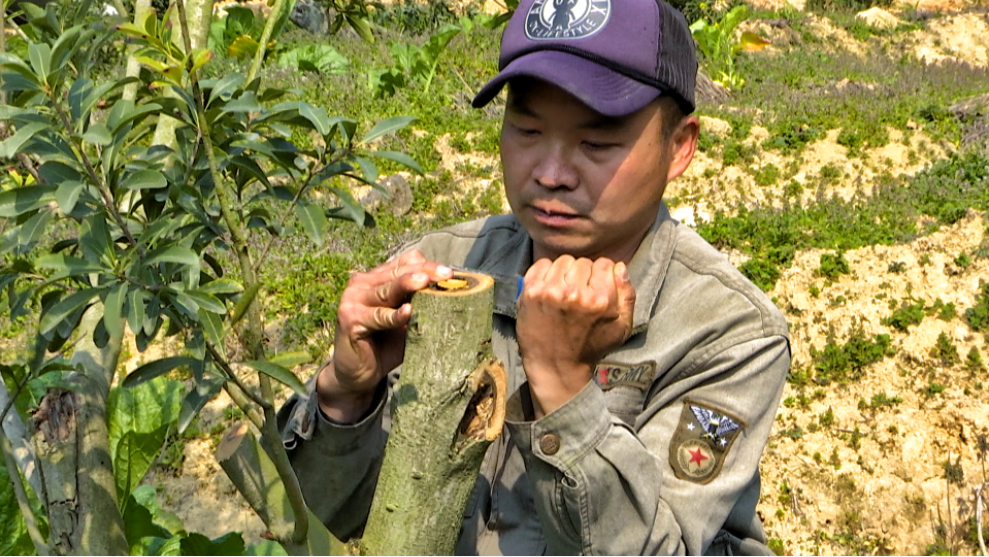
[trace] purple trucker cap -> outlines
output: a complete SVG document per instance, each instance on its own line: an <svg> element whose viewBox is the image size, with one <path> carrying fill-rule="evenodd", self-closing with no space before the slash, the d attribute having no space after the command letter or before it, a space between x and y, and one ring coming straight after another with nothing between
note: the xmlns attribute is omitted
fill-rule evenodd
<svg viewBox="0 0 989 557"><path fill-rule="evenodd" d="M637 111L662 94L673 95L687 114L695 110L694 89L698 65L693 40L682 14L662 0L522 0L506 27L502 38L498 75L483 87L471 103L478 109L489 103L509 80L518 77L534 77L556 85L604 115L618 117Z"/></svg>

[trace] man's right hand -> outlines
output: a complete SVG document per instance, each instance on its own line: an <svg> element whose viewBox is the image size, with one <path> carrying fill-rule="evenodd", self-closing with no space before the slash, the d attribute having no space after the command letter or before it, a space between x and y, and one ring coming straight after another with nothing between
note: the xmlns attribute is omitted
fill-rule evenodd
<svg viewBox="0 0 989 557"><path fill-rule="evenodd" d="M432 281L450 279L454 274L450 268L427 260L419 250L411 250L367 273L354 274L343 293L339 304L333 358L319 373L317 380L317 395L321 409L330 419L343 423L355 423L369 409L379 382L403 361L407 326L412 312L409 301L415 292L424 288Z"/></svg>

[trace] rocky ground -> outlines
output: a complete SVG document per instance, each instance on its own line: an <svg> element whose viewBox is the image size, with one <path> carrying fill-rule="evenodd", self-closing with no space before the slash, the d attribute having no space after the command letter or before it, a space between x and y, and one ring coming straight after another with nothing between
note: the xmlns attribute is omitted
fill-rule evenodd
<svg viewBox="0 0 989 557"><path fill-rule="evenodd" d="M845 253L851 272L830 282L817 275L821 251L801 251L770 293L786 313L791 326L794 380L787 385L775 428L763 460L763 497L758 509L777 550L790 554L899 554L935 551L976 552L978 548L973 521L977 487L986 480L978 439L989 433L989 373L975 365L966 365L966 356L973 348L989 360L987 338L971 330L960 315L973 304L982 280L989 278L989 258L976 258L965 266L956 261L957 254L976 250L986 237L986 215L971 210L958 224L904 245L867 247ZM214 434L187 439L175 467L158 467L147 481L160 487L164 505L179 514L189 526L212 537L233 529L243 531L248 544L258 540L263 526L242 501L211 456L221 430L230 420L229 401L222 397L205 409L198 429ZM758 148L767 131L756 126L749 133L758 164L799 165L794 180L818 173L826 164L840 167L843 178L828 185L828 192L847 198L868 190L879 173L914 174L953 148L928 140L920 130L908 135L892 129L890 144L852 159L836 141L837 130L814 143L796 161ZM989 66L989 14L966 0L923 0L910 8L937 11L947 14L897 44L931 65L955 58L979 67ZM686 176L671 186L668 195L677 198L676 213L687 222L708 218L716 211L730 209L742 198L752 203L771 202L783 186L756 187L750 173L735 167L721 168L720 162L700 153ZM859 376L825 385L799 379L811 366L812 350L821 350L831 340L842 342L854 337L869 339L888 334L895 354L865 368ZM881 323L895 307L923 299L926 306L955 304L956 314L931 315L903 331ZM456 172L463 162L497 166L489 155L463 154L449 148L449 138L438 137L436 147L443 156L441 167ZM857 52L858 43L823 17L810 22L831 48ZM704 133L727 134L727 121L704 117ZM936 349L941 334L958 353L958 362ZM150 357L133 351L127 365L133 368ZM763 33L773 41L785 40L777 28L765 28ZM761 7L780 8L782 0L752 0ZM892 8L894 16L907 8ZM952 481L946 481L946 461Z"/></svg>

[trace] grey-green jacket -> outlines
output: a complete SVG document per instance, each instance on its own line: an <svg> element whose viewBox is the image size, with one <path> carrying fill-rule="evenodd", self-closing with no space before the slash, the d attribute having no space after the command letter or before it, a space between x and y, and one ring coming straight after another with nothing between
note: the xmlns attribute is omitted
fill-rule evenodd
<svg viewBox="0 0 989 557"><path fill-rule="evenodd" d="M511 316L494 314L493 350L509 371L509 414L504 434L490 446L465 515L457 552L465 554L737 554L766 552L764 533L756 510L760 489L758 464L772 425L790 362L786 321L768 298L694 231L672 219L664 203L655 224L630 263L629 271L636 293L633 337L603 360L592 383L568 403L538 421L527 420L525 379ZM278 413L282 434L310 507L339 538L359 536L368 513L388 429L387 385L381 386L374 412L355 425L333 425L318 409L315 396L291 398ZM513 216L506 214L430 233L412 245L437 262L506 274L524 274L531 263L531 239Z"/></svg>

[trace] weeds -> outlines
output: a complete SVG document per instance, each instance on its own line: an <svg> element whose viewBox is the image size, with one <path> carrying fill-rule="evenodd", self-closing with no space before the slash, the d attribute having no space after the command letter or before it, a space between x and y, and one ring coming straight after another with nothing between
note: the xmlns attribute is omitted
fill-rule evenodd
<svg viewBox="0 0 989 557"><path fill-rule="evenodd" d="M871 245L888 245L907 242L937 229L937 225L951 225L965 214L964 210L960 213L951 206L989 210L989 159L980 153L969 152L962 154L953 154L910 178L888 176L881 178L872 195L847 201L837 197L824 199L805 207L785 203L780 207L760 207L753 209L741 206L733 217L719 212L710 222L698 223L698 232L715 247L737 249L761 261L759 269L765 281L776 275L768 270L769 266L788 267L795 251L813 248L844 251ZM922 214L935 218L936 225L920 231L915 223ZM930 259L921 255L921 265L929 264ZM989 325L989 307L983 320ZM944 199L953 199L955 203L945 203Z"/></svg>
<svg viewBox="0 0 989 557"><path fill-rule="evenodd" d="M974 345L967 354L965 362L965 367L971 371L985 371L986 369L979 351Z"/></svg>
<svg viewBox="0 0 989 557"><path fill-rule="evenodd" d="M942 365L949 366L956 364L960 362L960 357L957 348L949 336L945 333L941 332L937 339L936 344L930 351L931 357L939 361Z"/></svg>
<svg viewBox="0 0 989 557"><path fill-rule="evenodd" d="M926 308L925 312L929 315L936 315L938 319L945 321L949 321L957 317L957 312L954 302L945 303L939 297L934 301L933 305Z"/></svg>
<svg viewBox="0 0 989 557"><path fill-rule="evenodd" d="M980 281L980 292L976 297L974 306L965 311L965 318L972 329L978 331L984 331L989 330L989 282Z"/></svg>
<svg viewBox="0 0 989 557"><path fill-rule="evenodd" d="M850 274L850 270L849 263L842 252L833 254L829 253L820 254L820 266L815 274L829 280L835 280L842 275Z"/></svg>
<svg viewBox="0 0 989 557"><path fill-rule="evenodd" d="M902 397L896 396L891 397L887 396L885 392L877 393L872 396L870 405L873 410L878 410L887 407L892 407L903 402Z"/></svg>
<svg viewBox="0 0 989 557"><path fill-rule="evenodd" d="M924 311L925 305L925 301L921 299L908 299L903 302L899 308L895 309L891 315L885 318L881 319L880 323L905 333L911 325L917 325L921 323L927 313Z"/></svg>
<svg viewBox="0 0 989 557"><path fill-rule="evenodd" d="M819 384L826 385L833 382L845 382L860 378L864 367L896 353L890 345L890 335L875 335L872 340L866 339L862 330L854 330L846 344L839 344L830 340L821 351L811 347L811 353L817 373L815 379Z"/></svg>

